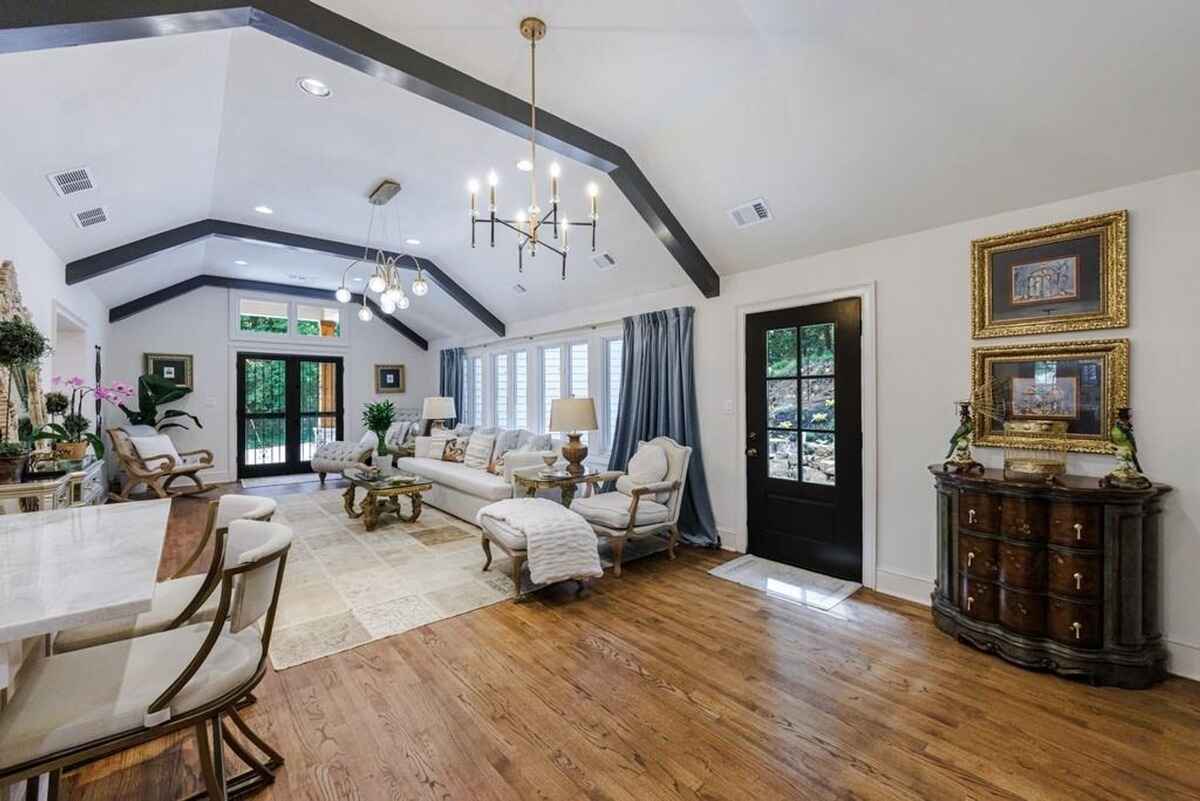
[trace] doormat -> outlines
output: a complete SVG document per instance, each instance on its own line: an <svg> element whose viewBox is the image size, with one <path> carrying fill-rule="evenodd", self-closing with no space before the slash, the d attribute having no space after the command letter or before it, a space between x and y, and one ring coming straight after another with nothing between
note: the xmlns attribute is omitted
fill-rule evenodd
<svg viewBox="0 0 1200 801"><path fill-rule="evenodd" d="M246 488L257 488L284 485L299 484L319 481L319 475L314 473L299 474L240 479L242 486Z"/></svg>
<svg viewBox="0 0 1200 801"><path fill-rule="evenodd" d="M709 570L711 575L765 592L773 597L825 611L830 610L861 588L861 584L827 576L752 555L745 555Z"/></svg>

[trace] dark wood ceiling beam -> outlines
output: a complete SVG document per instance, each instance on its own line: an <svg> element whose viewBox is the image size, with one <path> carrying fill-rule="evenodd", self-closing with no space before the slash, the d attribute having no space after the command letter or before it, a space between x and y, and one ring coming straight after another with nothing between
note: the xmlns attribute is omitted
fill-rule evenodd
<svg viewBox="0 0 1200 801"><path fill-rule="evenodd" d="M0 52L14 52L248 25L523 138L530 135L528 102L502 91L308 0L256 0L249 5L228 0L48 0L35 3L0 2ZM547 112L540 111L537 138L539 145L607 173L706 298L719 295L721 279L629 154L619 146Z"/></svg>
<svg viewBox="0 0 1200 801"><path fill-rule="evenodd" d="M93 279L163 251L175 248L203 238L216 237L277 245L351 259L362 258L364 246L257 226L221 220L207 219L165 231L66 264L66 283L74 284ZM505 337L506 325L501 320L433 262L426 258L404 257L396 263L403 268L416 271L417 261L433 282L498 336ZM403 254L385 251L386 255L400 258Z"/></svg>
<svg viewBox="0 0 1200 801"><path fill-rule="evenodd" d="M293 296L336 302L332 291L310 287L300 287L283 284L234 278L226 276L199 275L109 309L109 322L113 323L174 299L199 288L210 287ZM429 350L428 341L393 315L385 314L375 301L368 297L365 302L377 319L411 341L423 350ZM352 303L362 304L364 296L360 293L353 293Z"/></svg>

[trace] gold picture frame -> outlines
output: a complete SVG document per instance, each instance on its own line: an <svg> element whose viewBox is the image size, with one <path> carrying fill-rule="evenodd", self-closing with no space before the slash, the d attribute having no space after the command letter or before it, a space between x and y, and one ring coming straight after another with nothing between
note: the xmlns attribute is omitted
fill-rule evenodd
<svg viewBox="0 0 1200 801"><path fill-rule="evenodd" d="M1118 408L1129 406L1129 375L1130 343L1128 339L1097 340L977 347L972 349L972 398L992 383L1027 373L1055 382L1067 377L1076 378L1078 411L1074 419L1065 422L1063 417L1046 416L1061 425L1045 426L1047 433L1036 434L1005 432L1002 423L979 411L975 412L974 445L989 447L1064 450L1087 453L1112 453L1109 436ZM1030 415L1022 414L1011 419L1025 423L1031 420Z"/></svg>
<svg viewBox="0 0 1200 801"><path fill-rule="evenodd" d="M1128 211L1122 210L975 240L971 244L971 302L973 338L1019 336L1128 327ZM1018 272L1023 270L1035 273L1028 279L1045 294L1041 297L1018 294ZM1071 252L1074 244L1080 252Z"/></svg>
<svg viewBox="0 0 1200 801"><path fill-rule="evenodd" d="M377 364L374 367L374 373L375 393L380 394L401 394L405 392L406 377L405 364L393 364L389 365Z"/></svg>
<svg viewBox="0 0 1200 801"><path fill-rule="evenodd" d="M144 373L158 377L189 389L194 389L193 376L193 370L194 356L187 354L144 353Z"/></svg>

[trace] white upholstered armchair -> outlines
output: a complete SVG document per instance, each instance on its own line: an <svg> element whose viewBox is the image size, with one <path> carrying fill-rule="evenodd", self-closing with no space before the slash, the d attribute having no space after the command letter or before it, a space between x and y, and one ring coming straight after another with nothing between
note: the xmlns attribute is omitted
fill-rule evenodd
<svg viewBox="0 0 1200 801"><path fill-rule="evenodd" d="M675 559L674 548L679 536L678 521L692 448L680 445L668 437L659 437L647 442L640 442L637 451L629 461L626 473L612 472L603 475L606 480L616 480L616 490L578 499L572 503L571 509L584 517L599 536L608 539L612 547L614 576L620 576L623 547L626 540L659 534L667 534L669 558Z"/></svg>

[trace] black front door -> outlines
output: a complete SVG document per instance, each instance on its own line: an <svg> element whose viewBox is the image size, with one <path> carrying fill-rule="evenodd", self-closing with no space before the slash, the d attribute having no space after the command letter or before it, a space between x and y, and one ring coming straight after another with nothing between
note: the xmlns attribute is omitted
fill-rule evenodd
<svg viewBox="0 0 1200 801"><path fill-rule="evenodd" d="M746 324L747 427L747 472L749 551L753 554L842 579L862 581L861 301L857 298L749 315Z"/></svg>
<svg viewBox="0 0 1200 801"><path fill-rule="evenodd" d="M308 472L313 452L321 443L342 439L344 413L342 394L343 363L341 357L239 353L237 361L238 445L238 478Z"/></svg>

